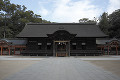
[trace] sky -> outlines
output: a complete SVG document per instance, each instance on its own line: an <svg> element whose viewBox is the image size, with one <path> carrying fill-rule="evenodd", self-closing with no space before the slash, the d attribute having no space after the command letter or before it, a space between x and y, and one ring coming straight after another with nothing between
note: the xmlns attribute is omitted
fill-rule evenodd
<svg viewBox="0 0 120 80"><path fill-rule="evenodd" d="M102 13L104 12L108 12L108 14L110 14L114 11L118 9L120 9L120 0L10 0L11 2L12 3L21 5L25 5L27 8L27 10L31 10L36 14L37 14L41 15L42 19L45 19L52 22L57 22L61 23L61 22L66 23L77 22L75 23L79 22L79 19L86 18L88 18L92 20L95 18L93 17L99 18Z"/></svg>

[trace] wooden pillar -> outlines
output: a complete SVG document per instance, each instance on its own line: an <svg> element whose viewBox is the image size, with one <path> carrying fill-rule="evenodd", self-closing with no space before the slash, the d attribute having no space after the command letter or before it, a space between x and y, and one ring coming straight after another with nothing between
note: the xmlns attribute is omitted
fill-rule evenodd
<svg viewBox="0 0 120 80"><path fill-rule="evenodd" d="M55 54L55 41L53 41L53 56L57 56Z"/></svg>
<svg viewBox="0 0 120 80"><path fill-rule="evenodd" d="M109 54L109 45L108 47L108 56Z"/></svg>
<svg viewBox="0 0 120 80"><path fill-rule="evenodd" d="M20 55L22 50L23 52L23 47L20 47Z"/></svg>
<svg viewBox="0 0 120 80"><path fill-rule="evenodd" d="M0 47L0 56L1 54L1 45Z"/></svg>
<svg viewBox="0 0 120 80"><path fill-rule="evenodd" d="M68 42L69 50L69 55L67 56L70 56L70 41Z"/></svg>
<svg viewBox="0 0 120 80"><path fill-rule="evenodd" d="M14 47L14 56L15 54L15 45Z"/></svg>
<svg viewBox="0 0 120 80"><path fill-rule="evenodd" d="M111 45L109 48L109 51L113 51L110 49L112 49Z"/></svg>
<svg viewBox="0 0 120 80"><path fill-rule="evenodd" d="M22 49L22 48L20 45L20 53Z"/></svg>
<svg viewBox="0 0 120 80"><path fill-rule="evenodd" d="M66 52L66 58L68 56Z"/></svg>
<svg viewBox="0 0 120 80"><path fill-rule="evenodd" d="M2 45L1 47L1 56L2 54Z"/></svg>
<svg viewBox="0 0 120 80"><path fill-rule="evenodd" d="M56 58L58 56L56 52Z"/></svg>
<svg viewBox="0 0 120 80"><path fill-rule="evenodd" d="M10 54L10 46L9 48L9 56Z"/></svg>
<svg viewBox="0 0 120 80"><path fill-rule="evenodd" d="M104 45L103 48L103 55L105 55L104 49Z"/></svg>
<svg viewBox="0 0 120 80"><path fill-rule="evenodd" d="M102 54L102 45L101 47L101 56Z"/></svg>
<svg viewBox="0 0 120 80"><path fill-rule="evenodd" d="M116 45L116 55L118 55L118 50Z"/></svg>

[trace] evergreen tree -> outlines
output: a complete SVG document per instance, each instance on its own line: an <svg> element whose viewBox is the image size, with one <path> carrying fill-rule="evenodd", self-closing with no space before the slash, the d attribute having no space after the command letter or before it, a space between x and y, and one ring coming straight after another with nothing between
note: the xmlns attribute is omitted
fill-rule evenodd
<svg viewBox="0 0 120 80"><path fill-rule="evenodd" d="M30 10L26 10L28 9L23 5L24 6L13 4L11 4L9 0L0 0L0 38L3 38L4 34L4 29L5 27L6 38L16 37L16 35L20 33L25 26L26 23L43 23L41 22L46 23L51 23L50 21L44 20L42 22L42 19L40 15L34 14L34 12Z"/></svg>
<svg viewBox="0 0 120 80"><path fill-rule="evenodd" d="M111 37L115 37L120 38L120 9L117 10L116 9L113 13L109 15L109 19L110 27L108 30L109 30L109 36Z"/></svg>
<svg viewBox="0 0 120 80"><path fill-rule="evenodd" d="M99 21L100 21L98 24L100 28L105 34L109 34L108 29L109 28L108 15L105 11L100 17Z"/></svg>
<svg viewBox="0 0 120 80"><path fill-rule="evenodd" d="M79 20L79 23L95 23L97 22L93 20L89 20L89 18L83 18Z"/></svg>

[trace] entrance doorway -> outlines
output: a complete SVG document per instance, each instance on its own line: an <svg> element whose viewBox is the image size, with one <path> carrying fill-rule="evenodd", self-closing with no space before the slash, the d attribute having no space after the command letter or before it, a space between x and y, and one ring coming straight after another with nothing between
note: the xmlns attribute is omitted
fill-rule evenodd
<svg viewBox="0 0 120 80"><path fill-rule="evenodd" d="M54 49L55 55L57 57L63 56L64 57L69 56L70 52L70 41L54 41L54 47L55 45Z"/></svg>

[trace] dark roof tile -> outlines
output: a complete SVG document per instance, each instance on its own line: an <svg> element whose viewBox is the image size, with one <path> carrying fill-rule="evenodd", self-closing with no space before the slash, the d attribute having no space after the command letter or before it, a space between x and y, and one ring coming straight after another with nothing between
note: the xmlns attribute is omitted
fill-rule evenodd
<svg viewBox="0 0 120 80"><path fill-rule="evenodd" d="M53 34L55 31L60 30L64 30L68 31L68 32L73 34L77 34L76 37L104 37L108 36L106 35L100 30L98 26L94 24L90 24L89 22L89 24L73 23L57 23L43 24L34 23L30 24L27 24L23 30L21 30L23 31L16 36L19 37L47 37L47 34Z"/></svg>

